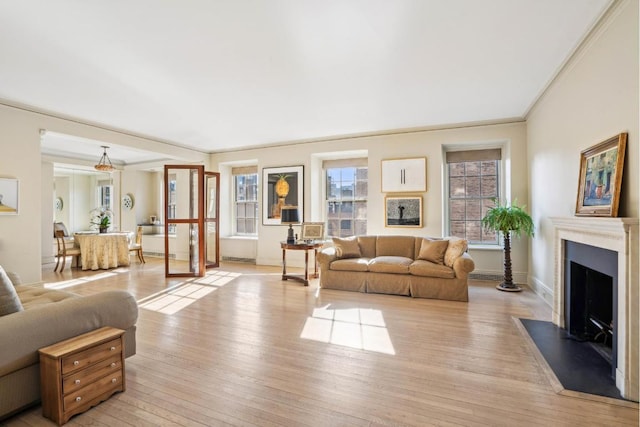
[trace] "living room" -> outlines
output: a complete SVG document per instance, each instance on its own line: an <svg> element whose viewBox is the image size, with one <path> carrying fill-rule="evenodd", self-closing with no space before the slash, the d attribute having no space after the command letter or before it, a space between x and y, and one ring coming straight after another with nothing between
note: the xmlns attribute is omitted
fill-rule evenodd
<svg viewBox="0 0 640 427"><path fill-rule="evenodd" d="M322 185L321 164L324 159L367 157L370 192L367 201L367 234L402 234L440 237L444 236L443 179L444 152L464 147L502 147L507 177L504 188L510 199L526 205L536 226L535 238L514 241L514 275L517 282L525 285L551 308L557 303L554 299L556 275L556 231L552 218L573 218L575 214L581 151L622 132L629 134L618 217L638 218L640 210L638 73L638 6L636 1L615 1L602 18L524 116L486 122L470 120L459 124L330 136L283 142L279 145L209 153L177 146L165 141L154 140L7 101L0 104L0 135L3 154L0 158L0 177L18 179L20 184L20 215L2 217L0 224L0 264L8 270L18 272L25 283L41 281L43 256L51 245L50 227L54 217L52 192L53 163L41 157L41 130L80 137L105 143L139 148L205 165L206 169L222 173L222 188L229 188L229 169L241 165L255 165L260 172L263 168L303 165L305 182L304 201L304 221L323 221L323 195L313 189ZM423 227L419 229L389 229L384 226L384 194L377 189L382 179L380 164L384 159L426 157L427 191L423 193ZM278 242L285 238L285 227L259 225L259 239L239 239L231 236L231 223L221 221L221 254L228 257L255 258L257 265L275 267L281 264ZM470 247L469 251L476 264L475 274L498 275L503 271L500 250ZM138 176L149 172L130 169L122 173L116 200L126 193L138 194ZM636 260L629 278L630 319L638 319L638 277ZM130 228L137 220L124 214L120 221L122 229ZM230 212L229 198L221 197L221 212ZM636 335L630 357L637 363L638 341Z"/></svg>

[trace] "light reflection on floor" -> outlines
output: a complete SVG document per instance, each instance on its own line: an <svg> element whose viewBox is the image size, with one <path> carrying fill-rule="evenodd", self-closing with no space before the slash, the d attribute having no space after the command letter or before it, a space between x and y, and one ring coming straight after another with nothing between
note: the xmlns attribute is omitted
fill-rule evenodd
<svg viewBox="0 0 640 427"><path fill-rule="evenodd" d="M113 272L105 272L90 276L79 278L63 281L48 283L44 283L42 287L49 289L63 289L78 285L85 284L94 281L107 278L112 277L116 275L115 271Z"/></svg>
<svg viewBox="0 0 640 427"><path fill-rule="evenodd" d="M395 350L392 343L381 310L360 308L344 309L329 309L330 305L326 306L314 309L312 316L308 317L306 321L300 337L306 339L387 354L395 355Z"/></svg>
<svg viewBox="0 0 640 427"><path fill-rule="evenodd" d="M139 307L143 309L149 310L171 315L176 313L203 297L230 282L241 275L241 273L228 272L222 271L209 271L205 276L188 279L175 285L170 288L154 294L138 301Z"/></svg>

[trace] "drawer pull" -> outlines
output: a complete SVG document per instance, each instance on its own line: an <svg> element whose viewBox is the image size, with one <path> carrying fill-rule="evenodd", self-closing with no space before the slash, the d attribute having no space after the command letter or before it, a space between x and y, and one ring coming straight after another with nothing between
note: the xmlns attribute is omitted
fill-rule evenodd
<svg viewBox="0 0 640 427"><path fill-rule="evenodd" d="M117 379L116 378L112 378L111 382L114 383L118 382L117 381Z"/></svg>
<svg viewBox="0 0 640 427"><path fill-rule="evenodd" d="M80 362L76 360L76 361L73 362L74 367L75 366L78 366Z"/></svg>
<svg viewBox="0 0 640 427"><path fill-rule="evenodd" d="M82 399L83 398L79 396L75 398L76 403L77 402L80 402Z"/></svg>
<svg viewBox="0 0 640 427"><path fill-rule="evenodd" d="M118 365L114 362L112 362L110 366L112 367L116 367Z"/></svg>
<svg viewBox="0 0 640 427"><path fill-rule="evenodd" d="M114 347L113 345L111 348L110 346L110 351L115 351L116 349L115 345Z"/></svg>
<svg viewBox="0 0 640 427"><path fill-rule="evenodd" d="M78 384L80 384L81 380L77 379L73 382L77 385Z"/></svg>

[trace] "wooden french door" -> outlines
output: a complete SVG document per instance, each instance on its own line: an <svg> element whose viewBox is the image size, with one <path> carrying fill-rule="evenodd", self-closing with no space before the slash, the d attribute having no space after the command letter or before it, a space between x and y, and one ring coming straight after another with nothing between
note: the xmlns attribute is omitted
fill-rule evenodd
<svg viewBox="0 0 640 427"><path fill-rule="evenodd" d="M219 210L219 173L206 172L203 165L164 165L164 179L165 223L164 227L165 241L165 277L195 277L204 276L206 268L217 267L219 263L219 224L218 220Z"/></svg>

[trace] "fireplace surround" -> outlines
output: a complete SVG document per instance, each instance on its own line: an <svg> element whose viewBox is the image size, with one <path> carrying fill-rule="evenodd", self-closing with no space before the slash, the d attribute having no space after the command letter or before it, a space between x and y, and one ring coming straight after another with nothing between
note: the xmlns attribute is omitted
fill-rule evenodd
<svg viewBox="0 0 640 427"><path fill-rule="evenodd" d="M617 254L617 280L614 281L617 312L613 314L617 338L614 352L616 360L611 363L615 368L615 383L624 399L638 401L639 393L638 377L639 373L639 280L639 263L640 259L638 229L638 218L565 217L554 217L550 219L554 226L555 266L552 322L562 328L566 328L567 295L565 281L566 275L567 242L574 242L612 251Z"/></svg>

